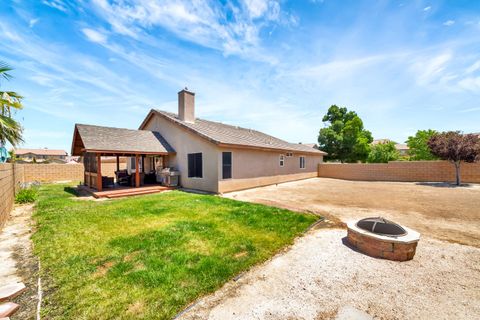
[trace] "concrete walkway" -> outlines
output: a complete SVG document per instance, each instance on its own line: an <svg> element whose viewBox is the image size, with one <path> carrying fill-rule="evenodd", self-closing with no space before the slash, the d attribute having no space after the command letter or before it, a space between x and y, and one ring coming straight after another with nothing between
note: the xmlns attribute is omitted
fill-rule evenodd
<svg viewBox="0 0 480 320"><path fill-rule="evenodd" d="M13 300L20 305L20 309L15 314L15 319L31 319L35 318L37 302L37 278L38 260L32 255L32 245L30 238L33 232L31 218L33 209L33 205L24 205L20 206L16 206L12 212L10 218L0 232L0 286L11 284L18 282L23 282L28 289L18 297Z"/></svg>

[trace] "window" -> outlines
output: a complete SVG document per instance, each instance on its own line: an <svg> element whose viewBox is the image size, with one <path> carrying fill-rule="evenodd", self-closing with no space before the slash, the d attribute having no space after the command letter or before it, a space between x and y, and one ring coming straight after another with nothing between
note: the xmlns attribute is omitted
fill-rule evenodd
<svg viewBox="0 0 480 320"><path fill-rule="evenodd" d="M293 153L289 152L287 153L286 154L287 157L292 157L293 155Z"/></svg>
<svg viewBox="0 0 480 320"><path fill-rule="evenodd" d="M222 178L225 179L231 179L232 177L232 152L222 152Z"/></svg>
<svg viewBox="0 0 480 320"><path fill-rule="evenodd" d="M203 170L202 157L202 153L191 153L193 154L188 154L188 177L191 178L203 178Z"/></svg>
<svg viewBox="0 0 480 320"><path fill-rule="evenodd" d="M136 169L136 158L134 157L130 157L130 164L131 172L137 172L135 171ZM139 158L139 167L140 171L138 172L142 172L142 160L143 159Z"/></svg>
<svg viewBox="0 0 480 320"><path fill-rule="evenodd" d="M305 169L305 158L304 156L300 156L300 169Z"/></svg>
<svg viewBox="0 0 480 320"><path fill-rule="evenodd" d="M285 160L285 156L284 155L280 155L279 162L280 167L283 167L284 165Z"/></svg>

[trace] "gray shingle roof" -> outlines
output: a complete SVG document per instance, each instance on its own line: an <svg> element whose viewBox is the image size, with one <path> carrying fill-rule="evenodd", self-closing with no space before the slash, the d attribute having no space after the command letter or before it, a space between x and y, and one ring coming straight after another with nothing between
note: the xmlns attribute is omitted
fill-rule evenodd
<svg viewBox="0 0 480 320"><path fill-rule="evenodd" d="M160 110L153 110L158 114L179 125L184 127L205 138L217 144L238 145L249 147L272 149L307 153L326 154L325 152L300 144L290 143L258 131L254 130L201 119L196 118L194 123L190 123L179 120L176 114Z"/></svg>
<svg viewBox="0 0 480 320"><path fill-rule="evenodd" d="M148 153L161 153L176 152L161 135L157 132L142 130L135 130L119 128L98 126L92 125L76 124L75 127L83 143L84 148L87 150L118 151L137 153L147 152Z"/></svg>

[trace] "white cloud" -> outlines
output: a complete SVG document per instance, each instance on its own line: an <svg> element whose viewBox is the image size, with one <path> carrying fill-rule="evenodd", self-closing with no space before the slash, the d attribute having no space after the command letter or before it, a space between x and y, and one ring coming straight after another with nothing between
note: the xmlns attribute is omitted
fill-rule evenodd
<svg viewBox="0 0 480 320"><path fill-rule="evenodd" d="M12 28L6 24L0 21L0 35L10 41L16 42L20 42L23 40L22 39L19 34L17 34L13 29L15 28Z"/></svg>
<svg viewBox="0 0 480 320"><path fill-rule="evenodd" d="M29 22L29 27L32 28L36 25L39 20L38 18L36 19L30 19Z"/></svg>
<svg viewBox="0 0 480 320"><path fill-rule="evenodd" d="M458 112L465 113L475 112L479 111L480 113L480 107L472 107L474 108L469 108L461 110Z"/></svg>
<svg viewBox="0 0 480 320"><path fill-rule="evenodd" d="M269 20L278 20L280 13L280 6L277 1L265 0L244 0L244 3L247 9L250 18L255 19L265 17Z"/></svg>
<svg viewBox="0 0 480 320"><path fill-rule="evenodd" d="M422 10L426 12L431 10L431 6L428 6L424 8L424 9Z"/></svg>
<svg viewBox="0 0 480 320"><path fill-rule="evenodd" d="M466 90L478 93L480 90L480 77L469 77L462 79L458 84L460 87Z"/></svg>
<svg viewBox="0 0 480 320"><path fill-rule="evenodd" d="M50 7L54 8L63 12L67 12L67 8L65 4L62 0L43 0L43 2L42 3Z"/></svg>
<svg viewBox="0 0 480 320"><path fill-rule="evenodd" d="M480 60L477 61L467 68L465 72L466 74L470 74L475 72L479 70L480 70Z"/></svg>
<svg viewBox="0 0 480 320"><path fill-rule="evenodd" d="M443 25L449 27L447 26L451 26L456 23L455 22L454 20L448 20L444 22Z"/></svg>
<svg viewBox="0 0 480 320"><path fill-rule="evenodd" d="M423 85L429 85L438 82L442 77L447 64L452 58L452 53L444 53L433 57L429 56L425 56L418 59L411 67L411 69L415 74L418 84Z"/></svg>
<svg viewBox="0 0 480 320"><path fill-rule="evenodd" d="M107 39L106 35L95 30L88 28L83 28L82 30L83 34L87 37L87 39L93 42L102 44L106 43Z"/></svg>
<svg viewBox="0 0 480 320"><path fill-rule="evenodd" d="M191 1L168 0L164 1L134 0L111 3L104 0L94 0L95 9L104 19L108 21L115 32L138 39L151 29L157 27L164 28L185 40L210 48L222 51L226 55L234 54L253 59L275 63L275 59L263 52L260 43L260 31L271 23L291 23L296 20L289 15L282 18L280 5L277 1L247 0L239 7L230 2L223 4L219 2L210 2L205 0Z"/></svg>

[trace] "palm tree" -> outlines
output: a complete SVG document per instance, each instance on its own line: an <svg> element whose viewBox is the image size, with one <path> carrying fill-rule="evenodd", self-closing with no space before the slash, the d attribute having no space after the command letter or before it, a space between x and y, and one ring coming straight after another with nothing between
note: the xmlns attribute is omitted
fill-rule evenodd
<svg viewBox="0 0 480 320"><path fill-rule="evenodd" d="M8 91L0 91L0 145L5 145L8 140L13 146L23 142L22 135L23 130L19 122L15 121L12 117L12 110L15 111L23 108L21 101L24 98L16 92ZM12 70L7 64L0 62L0 79L9 80L13 77L8 72Z"/></svg>

